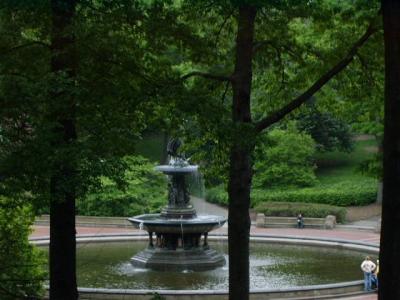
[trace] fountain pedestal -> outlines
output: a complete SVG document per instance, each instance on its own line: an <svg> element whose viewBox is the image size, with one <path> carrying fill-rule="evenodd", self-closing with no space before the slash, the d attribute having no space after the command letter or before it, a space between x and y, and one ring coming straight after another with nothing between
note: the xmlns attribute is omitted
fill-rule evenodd
<svg viewBox="0 0 400 300"><path fill-rule="evenodd" d="M170 155L175 155L169 165L156 166L156 169L169 176L168 193L168 205L163 208L160 214L147 214L133 217L128 219L135 227L146 230L149 234L149 243L147 248L131 258L131 262L135 267L149 268L157 270L208 270L225 265L225 258L218 252L209 247L207 238L209 231L220 227L226 222L226 218L220 216L206 215L198 216L194 208L190 203L190 196L187 190L184 176L197 171L197 166L189 165L186 160L176 154L176 148L175 151L169 151Z"/></svg>

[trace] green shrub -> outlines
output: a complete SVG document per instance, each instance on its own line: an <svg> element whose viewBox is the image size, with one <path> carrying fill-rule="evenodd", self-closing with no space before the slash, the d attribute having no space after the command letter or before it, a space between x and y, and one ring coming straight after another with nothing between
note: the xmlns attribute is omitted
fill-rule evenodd
<svg viewBox="0 0 400 300"><path fill-rule="evenodd" d="M128 184L124 187L119 187L113 182L107 178L103 178L102 183L102 187L98 190L89 194L83 199L79 199L77 203L77 210L79 215L102 216L129 216L141 214L158 212L162 206L166 204L166 194L167 186L165 176L161 173L154 170L154 165L142 157L138 156L132 156L125 159L128 165L128 168L125 174L125 180Z"/></svg>
<svg viewBox="0 0 400 300"><path fill-rule="evenodd" d="M43 285L46 279L46 274L44 266L46 261L43 253L34 246L29 243L28 239L34 219L34 215L31 208L27 206L18 206L10 199L0 197L0 299L8 300L9 299L34 299L39 298L44 293L44 289Z"/></svg>
<svg viewBox="0 0 400 300"><path fill-rule="evenodd" d="M251 193L251 205L254 207L263 202L291 202L314 203L326 204L346 207L347 206L362 206L372 203L376 200L377 186L375 180L368 178L363 180L340 182L332 184L320 184L314 187L302 188L289 188L253 189ZM223 186L217 186L206 191L206 201L224 206L228 206L228 196Z"/></svg>
<svg viewBox="0 0 400 300"><path fill-rule="evenodd" d="M255 210L260 213L263 213L268 216L296 217L300 212L305 217L325 218L328 215L335 215L338 223L342 223L345 221L346 209L342 207L335 206L323 204L308 203L290 202L263 202L255 207Z"/></svg>
<svg viewBox="0 0 400 300"><path fill-rule="evenodd" d="M253 191L253 206L261 202L275 201L280 202L292 202L315 203L327 204L339 206L361 206L373 203L376 199L376 184L372 185L362 184L353 184L350 182L342 182L328 186L321 186L310 188L278 190L277 189L268 191L257 190Z"/></svg>
<svg viewBox="0 0 400 300"><path fill-rule="evenodd" d="M217 186L206 190L206 201L212 203L217 204L223 206L228 206L228 195L224 187L221 185L222 186Z"/></svg>
<svg viewBox="0 0 400 300"><path fill-rule="evenodd" d="M253 180L253 186L257 188L280 186L298 186L302 187L315 185L317 181L314 172L315 167L313 162L313 158L315 151L315 143L309 134L299 132L294 126L290 126L285 130L275 129L268 133L256 148L255 155L255 162L254 166L255 174Z"/></svg>

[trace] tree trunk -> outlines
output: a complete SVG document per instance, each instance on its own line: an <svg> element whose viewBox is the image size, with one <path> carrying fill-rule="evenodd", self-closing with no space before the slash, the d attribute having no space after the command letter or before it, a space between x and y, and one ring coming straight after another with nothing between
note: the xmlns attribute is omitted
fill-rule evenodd
<svg viewBox="0 0 400 300"><path fill-rule="evenodd" d="M75 197L74 180L75 168L73 151L69 151L72 147L77 138L75 124L75 104L74 99L69 90L60 90L56 83L57 88L51 94L50 109L51 118L54 123L52 146L57 154L61 149L64 156L55 158L51 179L50 204L50 299L65 300L78 299L76 276L76 251L75 228ZM76 60L74 52L74 38L71 32L71 26L76 4L75 0L51 0L52 24L51 51L52 49L51 69L55 76L62 74L66 76L66 80L71 84L74 80L76 69Z"/></svg>
<svg viewBox="0 0 400 300"><path fill-rule="evenodd" d="M398 229L400 222L400 2L396 0L383 0L382 5L384 32L385 54L385 123L383 149L384 153L383 158L384 169L383 180L382 220L380 250L380 259L381 267L380 269L379 300L400 299L400 291L399 287L400 277L400 261L398 257L400 250L400 232Z"/></svg>
<svg viewBox="0 0 400 300"><path fill-rule="evenodd" d="M254 22L256 14L256 8L249 6L243 6L239 8L238 29L236 43L236 55L235 70L232 79L233 96L232 113L233 122L236 130L230 152L230 168L228 188L229 200L229 217L228 221L229 227L228 237L229 241L229 300L245 300L249 299L249 249L250 219L249 215L250 199L250 191L252 176L252 169L251 156L254 141L250 136L248 140L242 135L242 130L249 127L251 123L250 98L252 77L252 58L254 34Z"/></svg>

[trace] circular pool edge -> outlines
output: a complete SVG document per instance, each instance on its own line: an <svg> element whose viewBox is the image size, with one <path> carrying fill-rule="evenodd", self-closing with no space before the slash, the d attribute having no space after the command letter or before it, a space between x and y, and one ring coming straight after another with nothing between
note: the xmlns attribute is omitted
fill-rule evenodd
<svg viewBox="0 0 400 300"><path fill-rule="evenodd" d="M157 294L163 297L167 300L177 299L182 300L224 300L228 299L228 290L148 290L92 288L78 287L80 299L103 300L107 299L112 300L151 300ZM250 300L279 299L294 299L298 298L305 299L314 299L338 296L343 297L354 295L358 295L363 293L363 280L342 282L330 284L303 286L289 288L275 289L250 289ZM309 237L298 237L282 235L251 235L250 241L254 243L273 243L310 246L352 250L364 252L370 254L379 254L379 246L375 244L351 241L342 239ZM82 243L133 241L142 241L147 240L147 235L132 233L127 234L78 235L76 238L77 244ZM49 243L49 237L40 237L30 239L31 243L38 246L47 246ZM209 236L209 240L227 240L227 234L214 234Z"/></svg>

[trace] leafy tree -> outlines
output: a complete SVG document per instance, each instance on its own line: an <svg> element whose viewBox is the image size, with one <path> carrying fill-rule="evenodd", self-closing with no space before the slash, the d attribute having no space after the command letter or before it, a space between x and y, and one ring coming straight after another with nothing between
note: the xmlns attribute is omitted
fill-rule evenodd
<svg viewBox="0 0 400 300"><path fill-rule="evenodd" d="M313 160L315 149L315 143L309 135L299 132L292 126L286 130L278 129L274 129L269 132L259 145L257 145L255 150L254 167L255 173L253 187L290 186L311 186L315 184L317 180L314 171L315 168Z"/></svg>
<svg viewBox="0 0 400 300"><path fill-rule="evenodd" d="M311 107L300 113L297 119L298 120L297 124L299 129L311 135L317 144L317 150L321 152L328 152L336 150L340 151L349 152L353 149L354 145L349 125L337 118L332 113L326 112L320 112L316 107Z"/></svg>
<svg viewBox="0 0 400 300"><path fill-rule="evenodd" d="M203 32L203 36L212 36L209 43L213 45L213 49L205 53L207 63L199 59L187 65L182 71L189 71L181 77L197 92L202 87L206 94L213 94L209 90L222 93L222 97L213 96L210 101L195 93L192 97L191 105L199 109L205 104L204 113L196 113L196 118L209 140L223 153L220 157L229 159L219 163L228 169L229 219L229 289L230 299L247 300L249 291L249 241L250 219L248 214L253 168L252 156L255 146L256 137L302 105L315 94L333 78L346 69L358 54L360 49L379 28L375 17L378 4L374 1L349 3L329 1L310 2L288 1L273 1L267 3L263 1L206 1L197 4L188 0L190 19L200 19L198 31ZM332 86L331 90L337 93L341 90ZM205 81L213 79L214 83L209 84ZM218 111L215 116L210 116L214 111ZM210 124L215 117L217 123ZM355 32L360 37L355 39ZM232 101L226 100L229 95ZM349 40L353 41L349 47Z"/></svg>
<svg viewBox="0 0 400 300"><path fill-rule="evenodd" d="M400 37L398 33L400 32L400 1L383 0L382 5L385 51L385 120L383 150L383 190L382 213L381 241L380 246L380 260L381 264L380 275L380 283L378 295L378 299L382 300L387 299L396 299L400 298L400 292L398 285L400 278L400 273L399 262L397 258L400 248L400 235L397 229L400 219L400 193L399 189L400 185L399 173L400 153L399 149L400 135Z"/></svg>
<svg viewBox="0 0 400 300"><path fill-rule="evenodd" d="M121 187L126 164L122 158L134 152L134 143L148 123L155 123L162 111L158 106L176 95L159 84L173 73L166 46L174 38L166 33L168 24L172 32L185 36L184 30L175 24L176 14L165 9L163 1L147 2L121 1L77 1L55 0L53 1L7 1L0 8L2 33L0 45L2 59L0 65L0 123L2 144L0 150L1 193L18 200L29 193L29 200L38 207L50 204L51 222L50 263L50 297L56 299L77 299L75 267L75 200L84 197L87 192L102 185L102 178L107 177Z"/></svg>
<svg viewBox="0 0 400 300"><path fill-rule="evenodd" d="M33 208L28 205L20 206L10 199L0 197L0 295L1 299L5 299L40 298L44 292L43 284L47 278L45 267L46 261L43 253L28 242L28 238L31 231L30 227L34 220Z"/></svg>

